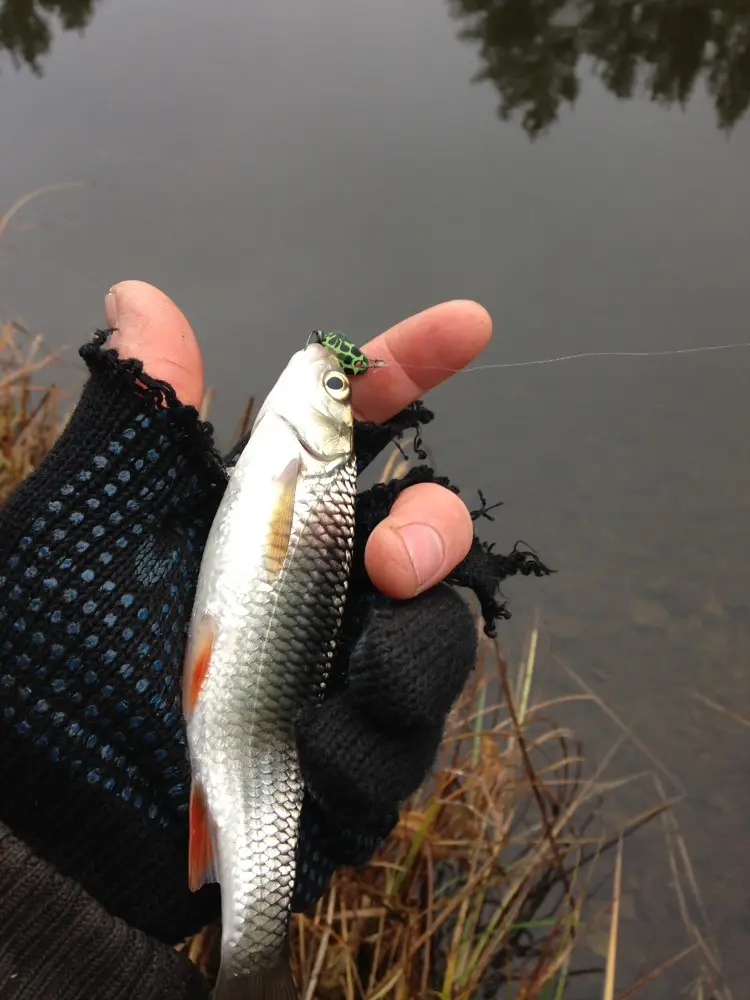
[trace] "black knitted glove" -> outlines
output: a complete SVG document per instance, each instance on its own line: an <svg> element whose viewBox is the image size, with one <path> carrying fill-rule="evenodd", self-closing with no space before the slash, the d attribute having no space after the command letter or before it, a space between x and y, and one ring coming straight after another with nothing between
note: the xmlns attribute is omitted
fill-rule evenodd
<svg viewBox="0 0 750 1000"><path fill-rule="evenodd" d="M226 482L224 463L213 447L210 426L201 423L194 408L180 405L169 385L150 379L136 360L119 360L100 334L80 351L92 374L69 424L45 463L10 497L0 515L0 818L26 846L106 910L134 928L168 943L176 942L219 914L219 887L210 884L193 895L187 887L187 811L189 775L180 705L181 668L188 620L204 542ZM446 483L421 466L400 482L374 488L358 497L354 564L344 626L328 700L299 719L299 745L308 791L304 809L295 908L314 902L336 866L363 863L395 822L398 805L422 782L434 758L447 712L464 683L475 656L475 627L464 602L445 584L411 601L395 602L375 592L364 571L364 545L372 527L386 516L399 491L414 480ZM471 553L449 579L478 593L488 627L505 611L493 598L501 579L513 573L548 572L529 552L496 555L475 540ZM362 469L402 430L432 417L417 404L383 427L357 426L356 452Z"/></svg>

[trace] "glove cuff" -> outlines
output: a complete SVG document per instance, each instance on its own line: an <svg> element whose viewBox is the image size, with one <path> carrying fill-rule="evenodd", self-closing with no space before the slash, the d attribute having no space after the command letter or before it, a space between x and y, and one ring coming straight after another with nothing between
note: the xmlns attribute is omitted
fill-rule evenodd
<svg viewBox="0 0 750 1000"><path fill-rule="evenodd" d="M40 1000L78 1000L85 995L101 1000L181 1000L206 1000L209 991L199 972L185 956L153 940L107 913L76 883L61 876L0 823L0 926L4 930L0 955L0 994L4 1000L23 1000L32 996Z"/></svg>

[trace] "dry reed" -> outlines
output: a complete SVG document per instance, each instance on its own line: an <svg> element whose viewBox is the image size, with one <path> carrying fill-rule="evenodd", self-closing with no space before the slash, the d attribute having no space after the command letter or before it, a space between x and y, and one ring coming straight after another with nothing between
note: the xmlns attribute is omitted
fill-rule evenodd
<svg viewBox="0 0 750 1000"><path fill-rule="evenodd" d="M58 387L37 384L33 376L56 359L54 354L42 354L42 337L32 335L18 322L10 321L0 324L0 505L18 483L28 476L40 463L60 433L64 420L60 410L62 394Z"/></svg>
<svg viewBox="0 0 750 1000"><path fill-rule="evenodd" d="M472 679L451 716L439 758L429 781L406 805L395 830L365 869L339 871L313 913L293 917L292 940L295 971L303 1000L406 1000L411 997L450 1000L512 996L518 1000L562 1000L571 976L573 948L584 925L583 906L588 897L590 863L633 830L658 815L660 806L639 817L612 839L587 833L602 783L583 777L583 761L577 739L546 716L550 705L530 705L536 644L533 632L529 652L513 681L497 646L481 635L481 656ZM613 906L587 919L587 932L597 920L610 924L611 945L606 968L591 971L602 978L605 1000L614 998L618 885L616 881ZM217 972L219 931L214 925L186 944L190 955L211 981Z"/></svg>

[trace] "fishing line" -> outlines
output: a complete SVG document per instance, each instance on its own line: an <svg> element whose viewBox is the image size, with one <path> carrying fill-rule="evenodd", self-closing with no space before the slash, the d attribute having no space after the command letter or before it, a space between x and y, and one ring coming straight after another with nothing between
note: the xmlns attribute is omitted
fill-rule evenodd
<svg viewBox="0 0 750 1000"><path fill-rule="evenodd" d="M750 342L741 342L728 344L677 349L646 351L602 351L584 352L542 359L512 362L493 363L465 368L456 368L428 365L415 365L407 363L399 363L405 370L429 370L449 372L454 374L476 372L492 369L503 369L552 364L587 358L644 358L682 355L715 351L722 351L741 348L750 348ZM386 362L379 362L370 366L376 368L391 367Z"/></svg>
<svg viewBox="0 0 750 1000"><path fill-rule="evenodd" d="M721 351L750 347L750 341L727 344L674 349L639 351L592 351L569 354L555 357L523 361L491 363L465 368L452 368L444 366L427 365L397 364L405 369L442 371L454 374L476 372L493 369L505 369L552 364L588 358L644 358L672 356ZM358 347L342 333L337 331L325 332L321 330L314 330L309 335L306 346L314 342L325 345L335 354L345 373L353 375L360 375L370 370L391 367L385 360L368 358L363 349Z"/></svg>

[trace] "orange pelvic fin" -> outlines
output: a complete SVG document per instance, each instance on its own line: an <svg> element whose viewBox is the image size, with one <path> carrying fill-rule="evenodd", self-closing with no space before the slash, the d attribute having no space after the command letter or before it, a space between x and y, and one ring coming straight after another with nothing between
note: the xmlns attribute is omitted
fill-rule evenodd
<svg viewBox="0 0 750 1000"><path fill-rule="evenodd" d="M194 780L191 789L189 807L189 888L195 892L204 884L218 881L209 815L204 793L199 783Z"/></svg>
<svg viewBox="0 0 750 1000"><path fill-rule="evenodd" d="M200 624L194 641L190 643L185 662L183 684L183 709L186 715L191 715L208 672L213 649L215 633L212 620L206 616Z"/></svg>

